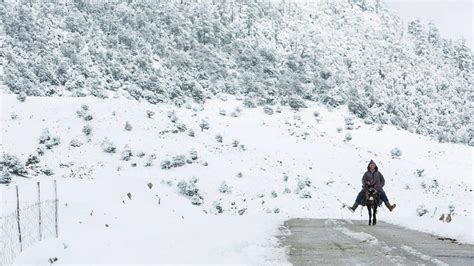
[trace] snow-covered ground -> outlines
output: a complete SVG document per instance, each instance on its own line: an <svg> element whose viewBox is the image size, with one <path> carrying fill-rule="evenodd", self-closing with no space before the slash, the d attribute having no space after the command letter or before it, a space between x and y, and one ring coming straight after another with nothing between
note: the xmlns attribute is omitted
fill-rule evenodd
<svg viewBox="0 0 474 266"><path fill-rule="evenodd" d="M38 140L45 128L51 135L60 137L60 144L45 152L38 165L50 168L55 174L49 177L41 174L30 179L15 176L10 186L1 186L1 211L5 214L11 212L15 203L14 185L19 185L20 192L34 189L37 181L41 181L46 192L56 178L58 183L59 205L59 239L49 239L31 246L17 257L16 263L48 264L48 258L58 257L57 263L205 263L286 264L286 252L275 236L285 234L279 228L287 218L302 217L367 219L366 210L350 213L343 204L352 204L361 186L361 178L371 158L377 163L386 180L385 192L397 208L391 213L383 206L377 219L414 229L453 238L461 242L474 243L472 178L473 148L465 145L440 143L390 126L367 125L354 117L351 131L346 128L345 118L352 116L344 109L329 110L315 103L297 112L281 106L281 113L267 114L260 108L244 108L241 102L228 95L228 100L210 100L202 107L195 105L180 108L164 105L153 105L121 98L101 99L96 98L30 97L22 104L14 96L3 94L1 101L1 148L4 152L17 155L24 162L40 145ZM203 199L202 205L193 205L190 197L180 194L177 184L183 180L188 181L193 177L197 178L196 186ZM177 155L184 155L189 162L182 166L163 170L160 163ZM116 146L116 153L105 153L101 146L105 137ZM84 103L93 119L87 122L76 113ZM127 161L121 159L126 144L134 155ZM36 201L36 194L22 192L22 201ZM401 157L392 158L391 150L396 147L402 151ZM93 131L87 138L82 130L87 123ZM453 217L450 223L438 220L451 212ZM209 128L202 131L199 125L203 119L209 122ZM70 142L74 139L81 143L80 147L71 147ZM197 158L191 159L192 150L197 151ZM150 119L147 115L147 109L155 113ZM128 120L132 130L123 129ZM222 135L222 144L216 140L216 135ZM346 140L346 134L351 134L352 140ZM194 137L188 135L191 128L194 132ZM216 206L221 205L221 214ZM169 111L175 111L176 118Z"/></svg>

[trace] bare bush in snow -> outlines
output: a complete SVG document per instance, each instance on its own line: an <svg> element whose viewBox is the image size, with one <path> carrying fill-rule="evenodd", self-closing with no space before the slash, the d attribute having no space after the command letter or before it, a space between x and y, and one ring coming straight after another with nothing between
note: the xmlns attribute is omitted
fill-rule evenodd
<svg viewBox="0 0 474 266"><path fill-rule="evenodd" d="M124 126L124 129L127 131L131 131L133 128L131 124L127 121Z"/></svg>
<svg viewBox="0 0 474 266"><path fill-rule="evenodd" d="M101 143L101 147L104 152L111 153L115 153L116 151L116 146L107 138L105 138Z"/></svg>
<svg viewBox="0 0 474 266"><path fill-rule="evenodd" d="M399 158L402 154L402 153L400 149L396 147L397 148L394 148L390 151L392 158Z"/></svg>
<svg viewBox="0 0 474 266"><path fill-rule="evenodd" d="M224 180L219 187L219 192L222 193L228 194L232 193L232 187L228 185L227 184Z"/></svg>
<svg viewBox="0 0 474 266"><path fill-rule="evenodd" d="M51 135L48 129L44 129L41 135L40 134L39 143L42 144L43 144L46 149L51 149L55 146L59 145L60 143L60 137Z"/></svg>

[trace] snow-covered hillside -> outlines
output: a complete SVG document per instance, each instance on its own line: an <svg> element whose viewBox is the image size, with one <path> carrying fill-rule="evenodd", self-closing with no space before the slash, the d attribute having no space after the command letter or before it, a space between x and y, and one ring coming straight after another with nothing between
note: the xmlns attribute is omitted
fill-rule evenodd
<svg viewBox="0 0 474 266"><path fill-rule="evenodd" d="M366 211L350 213L343 205L352 204L361 186L361 178L370 159L376 161L386 180L385 189L389 198L397 207L393 213L381 208L378 219L410 228L454 238L459 241L473 243L472 147L456 144L443 144L393 127L367 124L352 115L344 106L331 110L314 103L307 103L308 108L296 111L284 106L248 108L232 96L224 95L203 105L191 104L178 108L173 105L157 105L121 98L30 97L24 102L18 102L12 94L2 94L1 109L1 149L4 153L17 156L22 164L32 155L37 156L27 168L29 179L13 175L10 186L1 185L1 210L7 214L14 201L14 184L26 191L38 181L48 187L52 179L57 179L60 199L59 220L60 238L43 241L29 248L17 258L16 263L48 264L48 258L58 257L58 263L232 263L271 264L286 263L285 248L280 246L276 237L283 222L290 217L312 217L366 219ZM450 214L453 220L449 223L439 220L440 216ZM24 201L36 201L35 194L29 196L23 193Z"/></svg>
<svg viewBox="0 0 474 266"><path fill-rule="evenodd" d="M221 92L246 96L248 105L299 105L303 99L322 103L331 107L347 105L352 113L371 122L396 125L408 131L431 136L441 142L450 142L474 145L474 97L472 91L474 84L474 56L464 40L452 41L441 38L435 24L425 25L418 20L405 22L408 27L379 0L283 1L279 0L199 1L176 0L162 1L96 1L68 0L55 4L38 1L7 1L0 4L3 29L2 34L5 62L5 81L8 91L15 93L22 99L27 96L80 96L91 95L104 98L111 93L119 93L158 104L163 102L184 105L190 101L203 102Z"/></svg>

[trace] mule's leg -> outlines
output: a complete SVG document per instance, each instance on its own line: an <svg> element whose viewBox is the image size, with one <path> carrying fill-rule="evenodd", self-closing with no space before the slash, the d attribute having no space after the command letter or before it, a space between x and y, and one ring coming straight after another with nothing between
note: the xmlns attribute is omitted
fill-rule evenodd
<svg viewBox="0 0 474 266"><path fill-rule="evenodd" d="M368 212L369 216L369 221L368 225L371 225L372 219L372 210L370 205L367 205Z"/></svg>
<svg viewBox="0 0 474 266"><path fill-rule="evenodd" d="M373 223L371 224L376 225L377 222L376 217L377 209L377 205L374 206L373 215Z"/></svg>

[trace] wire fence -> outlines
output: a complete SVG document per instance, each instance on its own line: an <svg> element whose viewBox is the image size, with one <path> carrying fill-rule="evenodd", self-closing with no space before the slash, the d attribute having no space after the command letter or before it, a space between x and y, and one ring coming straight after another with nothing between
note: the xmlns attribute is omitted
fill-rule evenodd
<svg viewBox="0 0 474 266"><path fill-rule="evenodd" d="M41 200L40 182L37 182L37 201L33 203L26 201L20 201L21 196L19 192L18 186L16 186L16 208L0 216L0 265L7 265L12 264L17 255L27 248L44 239L54 237L58 237L58 203L56 182L54 182L54 199Z"/></svg>

